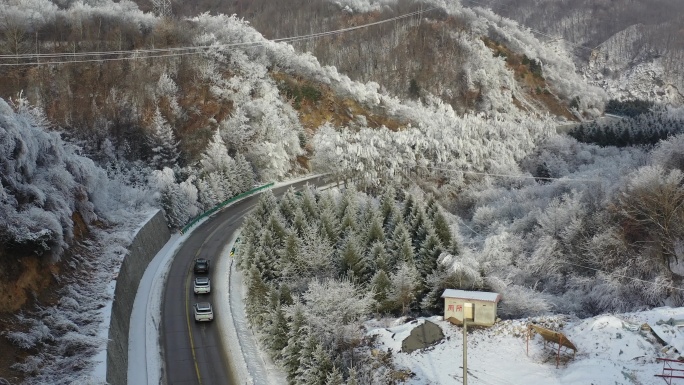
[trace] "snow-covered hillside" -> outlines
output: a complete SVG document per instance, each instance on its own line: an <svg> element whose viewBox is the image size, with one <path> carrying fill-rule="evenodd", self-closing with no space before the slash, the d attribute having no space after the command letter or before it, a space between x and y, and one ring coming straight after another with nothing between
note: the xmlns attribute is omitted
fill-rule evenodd
<svg viewBox="0 0 684 385"><path fill-rule="evenodd" d="M672 58L657 51L654 47L642 46L645 32L643 26L634 25L614 35L594 50L587 65L582 69L590 82L604 89L612 98L620 100L638 99L655 101L661 103L679 105L684 104L684 95L681 88L684 83L681 78L681 74L673 73L672 64Z"/></svg>
<svg viewBox="0 0 684 385"><path fill-rule="evenodd" d="M669 308L665 307L643 312L601 315L583 320L562 316L504 321L499 322L490 328L468 329L468 383L475 385L514 384L539 385L584 384L602 385L629 384L654 385L663 383L663 379L654 375L662 373L663 363L656 361L658 357L678 359L684 347L684 329L677 325L676 320L684 319L684 308ZM462 384L462 361L463 341L461 328L437 317L428 319L439 325L446 337L434 346L408 354L400 352L402 340L425 319L382 327L377 324L369 327L369 335L376 335L379 349L386 352L391 349L393 358L398 368L410 371L410 378L406 383L412 385L443 384ZM538 334L529 340L529 354L527 350L526 328L531 321L564 333L578 349L573 359L572 351L561 351L561 364L556 368L556 344L544 346L543 340Z"/></svg>

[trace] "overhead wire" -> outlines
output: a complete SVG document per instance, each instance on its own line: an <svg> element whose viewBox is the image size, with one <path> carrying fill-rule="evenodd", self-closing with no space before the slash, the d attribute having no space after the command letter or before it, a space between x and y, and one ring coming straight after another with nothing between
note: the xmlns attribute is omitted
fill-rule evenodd
<svg viewBox="0 0 684 385"><path fill-rule="evenodd" d="M526 29L536 34L555 40L563 40L568 44L576 48L587 50L591 52L596 48L588 47L578 43L573 42L561 36L557 36L551 35L541 31L531 28L532 27L522 26ZM462 0L471 3L488 6L492 7L492 3L485 3L475 0ZM512 7L496 2L496 8L513 9Z"/></svg>
<svg viewBox="0 0 684 385"><path fill-rule="evenodd" d="M456 172L464 174L468 174L486 176L500 177L515 178L523 179L546 180L570 181L583 182L588 182L601 183L603 180L593 179L574 178L562 177L536 177L531 175L513 174L501 174L482 172L453 169L427 166L427 169Z"/></svg>
<svg viewBox="0 0 684 385"><path fill-rule="evenodd" d="M601 272L608 275L612 275L617 277L629 279L640 282L645 283L651 284L655 286L681 291L684 291L684 288L673 286L661 284L651 281L641 279L634 277L632 277L617 273L613 273L603 270L595 268L566 261L558 261L565 264L566 264L575 266L596 271Z"/></svg>
<svg viewBox="0 0 684 385"><path fill-rule="evenodd" d="M274 39L266 39L259 41L193 46L128 50L78 52L46 53L35 53L0 55L0 60L12 60L16 61L23 60L37 60L29 62L0 63L0 66L54 65L59 64L82 63L125 60L136 60L140 59L174 57L201 54L210 49L224 49L234 47L241 47L260 46L270 42L277 43L281 42L288 43L336 35L416 16L437 9L436 6L378 21L334 30ZM66 60L70 58L87 58L79 60ZM57 60L40 61L40 59L63 59ZM102 56L115 56L119 56L107 58Z"/></svg>

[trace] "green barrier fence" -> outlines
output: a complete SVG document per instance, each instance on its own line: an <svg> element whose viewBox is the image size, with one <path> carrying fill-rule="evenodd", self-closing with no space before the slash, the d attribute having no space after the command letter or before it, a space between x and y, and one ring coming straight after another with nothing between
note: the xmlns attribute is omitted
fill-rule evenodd
<svg viewBox="0 0 684 385"><path fill-rule="evenodd" d="M181 234L183 234L190 228L202 219L212 214L228 204L252 194L268 188L273 186L274 182L270 183L250 190L242 193L222 202L209 210L201 214L193 219L185 226L181 230Z"/></svg>

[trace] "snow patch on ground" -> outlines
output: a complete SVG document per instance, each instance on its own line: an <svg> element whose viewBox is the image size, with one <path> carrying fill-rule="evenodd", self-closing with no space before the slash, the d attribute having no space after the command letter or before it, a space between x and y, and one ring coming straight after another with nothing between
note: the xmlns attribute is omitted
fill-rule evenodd
<svg viewBox="0 0 684 385"><path fill-rule="evenodd" d="M468 382L475 385L510 384L554 385L577 384L610 385L621 384L661 385L663 380L653 375L662 373L662 363L655 361L659 357L678 359L684 347L684 326L679 326L678 320L684 320L684 308L658 308L649 311L611 315L602 315L583 320L562 316L557 316L519 320L502 321L489 328L469 328L468 339ZM385 327L367 324L368 334L376 336L377 347L384 352L390 351L398 368L413 373L406 383L410 385L445 384L462 384L463 342L462 329L437 316L428 319L440 326L445 334L444 340L434 346L408 354L401 352L401 343L420 322L413 322ZM529 340L529 354L526 333L528 322L536 322L542 326L563 332L578 349L573 359L572 351L561 351L560 366L556 368L557 345L548 343L545 348L542 338L537 335ZM661 343L644 324L648 324L665 344Z"/></svg>

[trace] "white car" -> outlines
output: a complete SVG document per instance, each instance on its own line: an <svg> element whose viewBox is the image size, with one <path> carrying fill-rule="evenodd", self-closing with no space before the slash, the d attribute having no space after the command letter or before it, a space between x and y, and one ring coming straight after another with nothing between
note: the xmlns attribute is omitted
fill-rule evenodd
<svg viewBox="0 0 684 385"><path fill-rule="evenodd" d="M209 294L211 291L211 283L210 278L206 277L196 277L194 280L194 285L193 289L195 294Z"/></svg>
<svg viewBox="0 0 684 385"><path fill-rule="evenodd" d="M199 302L194 305L194 316L196 322L207 321L213 321L214 316L212 306L209 302Z"/></svg>

